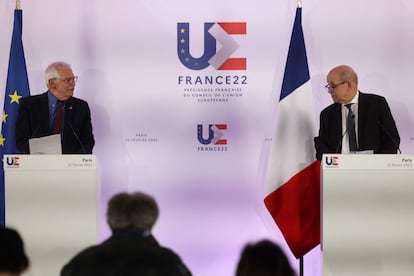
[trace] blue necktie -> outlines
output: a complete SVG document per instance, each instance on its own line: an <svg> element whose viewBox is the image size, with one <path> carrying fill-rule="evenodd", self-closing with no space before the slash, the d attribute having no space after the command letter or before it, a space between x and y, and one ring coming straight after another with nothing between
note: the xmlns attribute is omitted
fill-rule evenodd
<svg viewBox="0 0 414 276"><path fill-rule="evenodd" d="M348 108L348 114L346 124L349 140L349 148L350 152L354 152L357 151L357 144L355 127L355 123L354 119L355 115L353 113L351 108L352 104L346 104L348 105L344 105Z"/></svg>

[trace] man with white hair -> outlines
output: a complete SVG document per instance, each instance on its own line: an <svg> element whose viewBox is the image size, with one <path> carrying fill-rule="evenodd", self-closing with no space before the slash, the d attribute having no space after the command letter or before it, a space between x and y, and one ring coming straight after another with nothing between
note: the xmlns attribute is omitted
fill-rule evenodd
<svg viewBox="0 0 414 276"><path fill-rule="evenodd" d="M29 143L29 139L43 137L54 134L60 134L61 138L62 154L91 154L95 143L92 129L90 109L87 102L73 96L78 77L74 75L69 64L62 62L54 62L47 67L45 71L45 79L48 91L42 94L26 97L21 99L15 130L16 146L21 153L30 153Z"/></svg>

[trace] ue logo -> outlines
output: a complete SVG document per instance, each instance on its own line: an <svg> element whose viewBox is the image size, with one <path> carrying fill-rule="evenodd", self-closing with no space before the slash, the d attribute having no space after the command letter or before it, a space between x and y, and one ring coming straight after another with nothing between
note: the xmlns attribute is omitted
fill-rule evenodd
<svg viewBox="0 0 414 276"><path fill-rule="evenodd" d="M325 159L325 164L328 166L333 167L337 167L338 165L338 157L336 156L332 156L330 157L326 156Z"/></svg>
<svg viewBox="0 0 414 276"><path fill-rule="evenodd" d="M6 164L11 167L18 167L20 166L19 161L20 157L7 157L6 160Z"/></svg>
<svg viewBox="0 0 414 276"><path fill-rule="evenodd" d="M190 50L190 38L189 23L177 23L177 48L178 56L182 64L188 68L194 70L201 70L211 65L217 70L246 70L246 58L231 58L232 54L239 48L239 44L232 38L232 35L246 35L246 22L220 22L214 23L210 22L208 23L204 23L204 52L201 57L196 58L191 55ZM218 41L222 47L217 52L216 45Z"/></svg>
<svg viewBox="0 0 414 276"><path fill-rule="evenodd" d="M225 124L209 124L208 127L208 138L204 140L203 129L203 125L199 124L198 126L197 124L197 133L198 141L202 144L206 145L210 144L221 145L226 145L227 143L227 139L221 139L224 134L223 135L223 130L227 130L227 125Z"/></svg>

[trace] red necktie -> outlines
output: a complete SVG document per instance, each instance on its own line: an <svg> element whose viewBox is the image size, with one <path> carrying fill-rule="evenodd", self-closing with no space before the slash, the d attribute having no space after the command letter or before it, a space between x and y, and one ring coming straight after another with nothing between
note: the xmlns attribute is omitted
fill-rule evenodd
<svg viewBox="0 0 414 276"><path fill-rule="evenodd" d="M63 106L64 102L62 101L58 101L57 103L54 122L52 133L53 134L60 134L62 130L63 116Z"/></svg>

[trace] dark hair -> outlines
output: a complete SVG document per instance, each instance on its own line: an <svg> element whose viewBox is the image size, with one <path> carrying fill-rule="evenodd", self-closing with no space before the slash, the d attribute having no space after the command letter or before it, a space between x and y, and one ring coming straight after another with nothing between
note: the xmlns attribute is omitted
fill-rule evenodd
<svg viewBox="0 0 414 276"><path fill-rule="evenodd" d="M140 192L130 193L123 192L115 195L109 200L107 214L107 220L109 225L112 230L118 229L139 228L147 230L151 230L157 219L159 214L159 210L155 199L149 195Z"/></svg>
<svg viewBox="0 0 414 276"><path fill-rule="evenodd" d="M253 244L247 244L243 250L237 267L236 276L252 276L250 275L259 276L294 276L295 274L286 256L280 247L274 243L268 240L263 240Z"/></svg>
<svg viewBox="0 0 414 276"><path fill-rule="evenodd" d="M24 246L23 241L19 234L16 230L2 226L0 226L0 272L4 272L21 273L29 267L29 261L24 251Z"/></svg>

